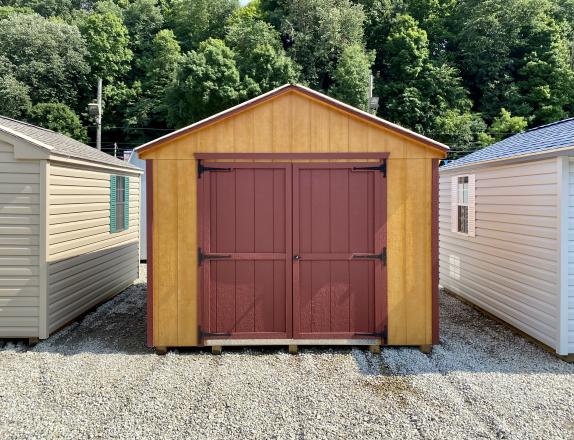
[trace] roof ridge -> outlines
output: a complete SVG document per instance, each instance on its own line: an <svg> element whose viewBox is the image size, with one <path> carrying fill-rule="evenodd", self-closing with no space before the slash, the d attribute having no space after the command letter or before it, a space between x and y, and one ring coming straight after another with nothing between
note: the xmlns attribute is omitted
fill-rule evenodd
<svg viewBox="0 0 574 440"><path fill-rule="evenodd" d="M556 125L560 124L565 122L574 121L574 117L570 117L572 118L567 118L562 120L556 121L546 124L535 127L529 129L522 133L529 132L530 132ZM521 133L516 133L519 134Z"/></svg>
<svg viewBox="0 0 574 440"><path fill-rule="evenodd" d="M0 119L5 119L16 123L25 125L38 129L42 130L47 131L55 134L62 135L64 134L60 133L54 131L28 122L15 119L6 116L0 115Z"/></svg>

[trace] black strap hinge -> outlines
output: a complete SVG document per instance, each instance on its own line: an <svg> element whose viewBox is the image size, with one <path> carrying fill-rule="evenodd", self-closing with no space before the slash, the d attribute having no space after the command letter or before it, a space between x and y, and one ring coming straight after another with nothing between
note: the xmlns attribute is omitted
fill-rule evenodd
<svg viewBox="0 0 574 440"><path fill-rule="evenodd" d="M226 259L230 259L232 256L229 254L205 254L202 249L202 247L198 248L198 265L201 265L205 260Z"/></svg>
<svg viewBox="0 0 574 440"><path fill-rule="evenodd" d="M376 166L360 167L353 167L352 170L355 171L380 171L386 179L386 159L384 159L380 164Z"/></svg>
<svg viewBox="0 0 574 440"><path fill-rule="evenodd" d="M202 160L198 160L198 165L197 174L198 178L201 178L202 174L207 171L222 172L230 172L233 170L230 168L208 167L207 167L202 164Z"/></svg>
<svg viewBox="0 0 574 440"><path fill-rule="evenodd" d="M386 345L387 343L388 333L386 324L381 332L367 333L363 333L361 332L353 334L356 336L367 337L376 337L380 339L381 341L381 345Z"/></svg>
<svg viewBox="0 0 574 440"><path fill-rule="evenodd" d="M202 341L208 337L227 337L231 336L231 332L206 332L200 327L198 327L198 336L201 342Z"/></svg>
<svg viewBox="0 0 574 440"><path fill-rule="evenodd" d="M364 254L352 255L352 259L359 259L370 260L377 259L383 262L384 265L388 264L387 263L387 255L386 248L387 247L383 248L382 252L378 254Z"/></svg>

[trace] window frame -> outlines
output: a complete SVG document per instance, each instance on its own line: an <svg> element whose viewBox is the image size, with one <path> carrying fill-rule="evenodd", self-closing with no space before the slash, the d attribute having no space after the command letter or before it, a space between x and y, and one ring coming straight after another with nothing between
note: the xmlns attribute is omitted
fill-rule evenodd
<svg viewBox="0 0 574 440"><path fill-rule="evenodd" d="M451 195L450 202L450 214L451 218L450 227L450 231L455 234L468 238L472 238L476 237L476 175L472 173L468 174L450 175L450 191Z"/></svg>
<svg viewBox="0 0 574 440"><path fill-rule="evenodd" d="M457 176L457 192L458 198L456 202L457 210L457 232L465 235L469 235L469 180L470 180L468 175ZM467 209L460 209L465 208Z"/></svg>
<svg viewBox="0 0 574 440"><path fill-rule="evenodd" d="M129 176L123 175L110 175L110 233L114 234L126 231L129 227Z"/></svg>

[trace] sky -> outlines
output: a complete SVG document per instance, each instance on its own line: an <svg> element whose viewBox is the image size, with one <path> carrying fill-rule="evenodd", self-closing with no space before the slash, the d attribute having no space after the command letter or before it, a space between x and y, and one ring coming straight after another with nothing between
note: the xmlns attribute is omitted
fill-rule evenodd
<svg viewBox="0 0 574 440"><path fill-rule="evenodd" d="M250 0L240 0L241 5L247 5L245 4L249 3Z"/></svg>

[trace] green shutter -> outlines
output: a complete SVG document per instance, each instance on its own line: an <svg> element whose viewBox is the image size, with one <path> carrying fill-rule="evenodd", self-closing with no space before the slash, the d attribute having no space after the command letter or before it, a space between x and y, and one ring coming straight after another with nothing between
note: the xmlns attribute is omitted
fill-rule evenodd
<svg viewBox="0 0 574 440"><path fill-rule="evenodd" d="M128 230L129 226L129 177L125 176L127 177L124 177L125 181L124 186L124 229Z"/></svg>
<svg viewBox="0 0 574 440"><path fill-rule="evenodd" d="M112 233L116 232L116 208L117 204L116 195L116 176L111 174L110 179L110 232Z"/></svg>

